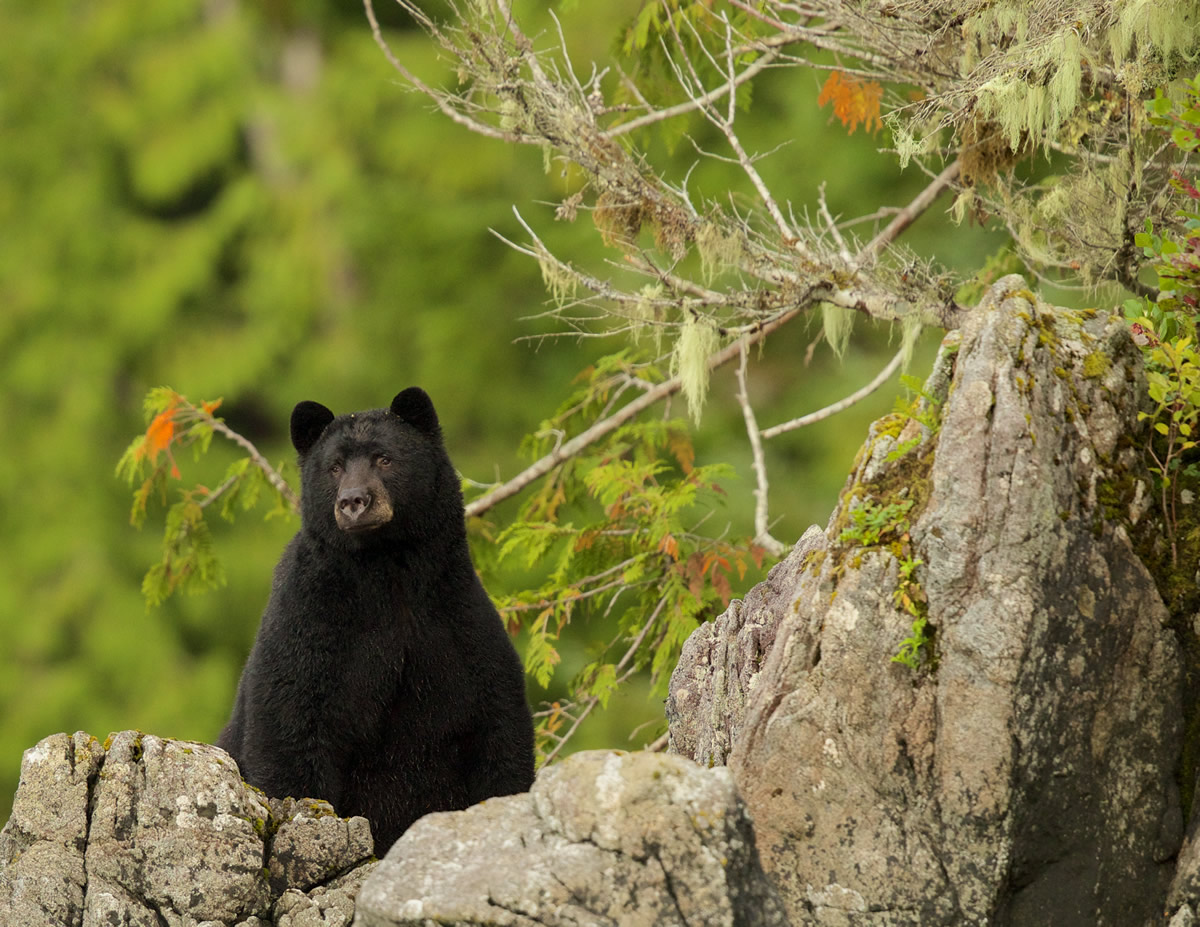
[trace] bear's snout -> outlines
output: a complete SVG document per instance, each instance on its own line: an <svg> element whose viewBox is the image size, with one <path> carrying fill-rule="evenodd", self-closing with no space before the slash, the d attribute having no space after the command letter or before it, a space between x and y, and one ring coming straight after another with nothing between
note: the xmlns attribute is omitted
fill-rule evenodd
<svg viewBox="0 0 1200 927"><path fill-rule="evenodd" d="M374 498L368 489L361 487L354 487L340 490L337 501L338 511L342 518L352 522L358 520L363 513L369 509Z"/></svg>
<svg viewBox="0 0 1200 927"><path fill-rule="evenodd" d="M354 460L348 463L336 497L334 513L338 527L344 532L354 532L377 528L392 520L393 512L386 488L372 470L369 461Z"/></svg>

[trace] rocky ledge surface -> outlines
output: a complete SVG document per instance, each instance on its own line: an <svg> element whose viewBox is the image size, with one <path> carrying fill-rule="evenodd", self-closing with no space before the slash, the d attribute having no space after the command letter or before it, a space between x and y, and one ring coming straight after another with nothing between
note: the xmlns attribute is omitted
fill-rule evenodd
<svg viewBox="0 0 1200 927"><path fill-rule="evenodd" d="M233 759L216 747L126 731L103 743L86 733L52 735L25 753L12 817L0 834L0 926L39 927L305 927L469 925L503 927L634 925L655 927L785 927L782 905L758 863L753 826L725 768L704 769L678 756L598 751L579 753L545 770L529 793L493 799L461 812L434 814L417 821L381 862L375 861L368 821L342 818L324 801L268 798L243 782Z"/></svg>

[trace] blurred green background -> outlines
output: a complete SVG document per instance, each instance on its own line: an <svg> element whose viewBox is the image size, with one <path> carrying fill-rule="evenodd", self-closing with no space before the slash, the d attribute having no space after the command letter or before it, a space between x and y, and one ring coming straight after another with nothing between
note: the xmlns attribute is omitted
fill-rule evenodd
<svg viewBox="0 0 1200 927"><path fill-rule="evenodd" d="M48 0L39 4L0 3L0 374L5 402L0 511L0 821L6 820L23 750L55 731L140 729L165 736L212 741L226 718L280 550L297 525L252 514L214 528L228 583L217 591L146 609L138 586L160 543L161 518L139 533L129 526L130 491L113 477L116 459L144 424L140 407L147 388L168 384L194 400L224 397L221 414L276 462L290 458L286 423L295 401L315 398L339 412L385 405L400 388L419 383L434 396L454 461L465 476L485 482L517 472L519 439L555 410L581 367L619 342L519 339L556 331L552 321L529 319L546 308L539 267L488 233L523 238L511 209L515 203L557 254L597 269L606 257L588 220L554 223L553 205L573 190L557 168L546 173L541 152L480 138L452 124L401 84L373 42L358 0L178 0L165 4ZM903 204L928 181L915 168L901 176L880 135L849 135L816 105L821 74L778 72L761 81L743 121L744 141L761 150L790 142L761 166L771 186L798 211L813 207L822 180L833 211L849 217ZM775 536L791 542L812 522L825 522L869 421L891 408L900 387L895 382L849 413L770 444ZM822 347L806 367L805 352L819 328L797 322L771 339L753 369L751 387L763 426L819 408L869 380L896 348L886 329L862 324L843 364ZM741 474L719 519L750 533L753 479L730 370L723 370L695 438L699 462L729 460ZM996 234L948 223L946 200L909 232L905 244L968 275L1003 242ZM608 57L639 0L613 0L559 9L578 68ZM643 685L614 700L575 746L629 746L628 731L662 713ZM378 6L397 54L430 80L451 81L427 40L382 0ZM693 196L747 190L725 165L706 161L692 178ZM186 483L215 481L235 453L215 443L210 459L181 461ZM679 182L697 156L686 142L670 154L653 141L669 179ZM531 32L546 27L548 3L517 3ZM929 332L912 371L922 376L941 333ZM699 123L691 126L702 146L718 147ZM580 652L597 630L574 628Z"/></svg>

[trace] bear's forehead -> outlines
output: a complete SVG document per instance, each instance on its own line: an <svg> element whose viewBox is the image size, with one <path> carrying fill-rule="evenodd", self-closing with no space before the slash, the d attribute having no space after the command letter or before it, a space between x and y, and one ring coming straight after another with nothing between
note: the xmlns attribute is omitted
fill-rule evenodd
<svg viewBox="0 0 1200 927"><path fill-rule="evenodd" d="M325 437L341 449L348 450L356 446L375 446L385 442L394 441L397 437L399 421L386 410L372 410L372 411L348 414L338 417L327 430Z"/></svg>

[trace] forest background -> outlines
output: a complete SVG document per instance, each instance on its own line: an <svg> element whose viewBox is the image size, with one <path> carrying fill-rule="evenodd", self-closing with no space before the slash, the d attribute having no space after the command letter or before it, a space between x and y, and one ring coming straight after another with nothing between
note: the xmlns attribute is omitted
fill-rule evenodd
<svg viewBox="0 0 1200 927"><path fill-rule="evenodd" d="M223 398L220 414L275 462L291 459L286 422L296 401L315 398L339 412L385 405L400 388L419 383L435 399L453 460L465 477L487 483L518 471L522 438L553 414L591 361L622 346L618 341L541 338L562 328L542 314L548 295L537 263L502 244L489 230L519 240L516 203L557 255L597 255L602 246L586 222L554 222L554 205L570 193L571 176L545 169L541 153L477 137L432 112L428 100L404 88L372 39L359 0L190 0L155 4L58 2L0 5L0 380L5 404L0 546L0 820L6 820L23 749L55 731L140 729L163 736L212 741L225 721L280 550L297 525L293 519L244 515L233 526L214 519L214 545L226 571L223 587L147 608L141 578L160 553L160 527L132 528L129 489L113 472L131 438L146 427L141 404L148 389L168 384L196 401ZM741 122L744 140L765 149L790 140L760 168L797 209L815 209L820 183L835 215L858 215L908 202L929 178L883 154L887 131L849 133L818 101L821 81L811 72L789 71L760 78ZM773 534L788 543L827 518L870 420L891 409L901 388L896 379L852 410L769 444ZM860 325L843 362L822 345L806 359L821 326L798 322L767 339L752 383L759 420L768 425L820 408L871 380L897 348L886 326ZM751 459L731 369L715 374L709 403L692 435L697 463L728 462L737 473L711 530L753 535ZM610 56L642 5L638 0L559 4L515 3L528 31L549 28L548 8L558 13L577 63ZM1005 244L1003 233L948 220L949 198L906 233L905 245L969 277ZM636 746L662 733L662 702L643 681L622 689L571 747ZM377 5L392 48L414 69L449 80L431 42L385 4ZM563 667L548 691L530 683L531 703L546 702L609 628L577 624L563 645ZM180 460L189 481L215 482L238 450L216 443L204 461ZM694 148L651 141L680 177L697 161ZM704 161L695 182L736 191L744 181ZM529 578L493 570L484 580L495 596ZM925 333L912 369L922 374L942 333ZM771 559L733 582L736 596L763 578Z"/></svg>

